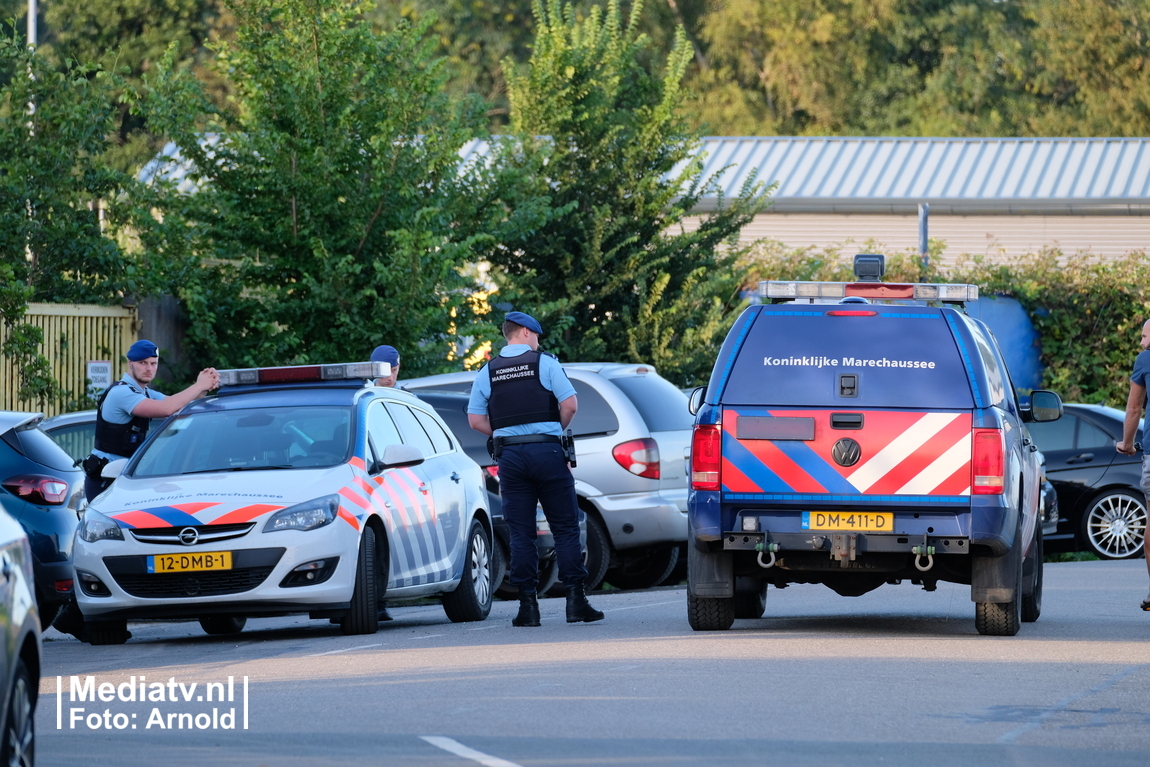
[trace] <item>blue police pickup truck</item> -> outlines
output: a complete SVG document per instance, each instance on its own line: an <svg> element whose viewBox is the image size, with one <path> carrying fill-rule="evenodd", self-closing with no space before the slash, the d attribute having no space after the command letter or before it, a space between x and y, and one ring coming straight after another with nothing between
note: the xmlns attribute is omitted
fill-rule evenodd
<svg viewBox="0 0 1150 767"><path fill-rule="evenodd" d="M970 584L979 634L1012 636L1041 613L1043 551L1039 510L1041 469L1026 424L1059 419L1063 406L1054 392L1034 391L1026 405L1019 403L999 347L988 327L964 313L965 302L977 299L977 286L882 283L883 256L857 255L855 283L765 282L759 285L764 304L749 307L734 324L721 349L708 385L695 391L688 524L688 619L694 630L726 630L736 618L759 618L765 613L767 585L824 584L842 596L859 596L881 586L907 580L931 592L939 581Z"/></svg>

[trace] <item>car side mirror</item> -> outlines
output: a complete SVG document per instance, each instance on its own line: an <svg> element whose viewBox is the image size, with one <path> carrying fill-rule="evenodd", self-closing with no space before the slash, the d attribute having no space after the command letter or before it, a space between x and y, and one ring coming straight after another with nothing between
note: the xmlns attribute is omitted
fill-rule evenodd
<svg viewBox="0 0 1150 767"><path fill-rule="evenodd" d="M423 463L425 458L421 450L417 447L405 444L390 444L384 449L382 458L373 465L371 473L377 473L385 469L417 465Z"/></svg>
<svg viewBox="0 0 1150 767"><path fill-rule="evenodd" d="M1063 406L1059 395L1051 391L1041 390L1035 390L1030 395L1029 420L1033 422L1049 422L1058 420L1063 414Z"/></svg>
<svg viewBox="0 0 1150 767"><path fill-rule="evenodd" d="M701 407L706 390L706 386L701 386L694 389L691 393L688 404L688 409L691 415L697 415L697 414Z"/></svg>
<svg viewBox="0 0 1150 767"><path fill-rule="evenodd" d="M101 477L105 479L115 479L119 477L130 459L122 458L108 462L101 470Z"/></svg>

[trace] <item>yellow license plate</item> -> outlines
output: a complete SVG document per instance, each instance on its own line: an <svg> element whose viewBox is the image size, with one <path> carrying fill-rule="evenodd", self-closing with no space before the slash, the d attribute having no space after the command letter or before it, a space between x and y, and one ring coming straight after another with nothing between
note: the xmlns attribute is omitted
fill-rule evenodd
<svg viewBox="0 0 1150 767"><path fill-rule="evenodd" d="M809 511L802 514L802 530L857 531L882 532L893 532L894 513L877 512Z"/></svg>
<svg viewBox="0 0 1150 767"><path fill-rule="evenodd" d="M224 552L209 552L190 554L148 556L148 573L170 573L221 570L232 570L232 552Z"/></svg>

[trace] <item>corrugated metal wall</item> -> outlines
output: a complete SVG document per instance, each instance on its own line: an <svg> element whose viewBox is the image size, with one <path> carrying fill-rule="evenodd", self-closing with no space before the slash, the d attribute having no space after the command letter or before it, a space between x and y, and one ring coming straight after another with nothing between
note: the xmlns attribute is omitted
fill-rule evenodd
<svg viewBox="0 0 1150 767"><path fill-rule="evenodd" d="M86 305L33 303L28 305L25 321L44 330L44 343L39 351L50 361L52 373L64 388L78 395L86 390L87 362L91 360L108 360L112 362L113 380L122 375L124 355L136 338L137 326L135 312L133 308ZM19 384L16 367L9 358L0 356L0 410L39 410L50 416L60 411L54 402L41 407L37 402L19 401L15 397ZM5 339L5 330L0 325L0 343Z"/></svg>
<svg viewBox="0 0 1150 767"><path fill-rule="evenodd" d="M1057 247L1069 255L1085 250L1101 258L1113 258L1134 250L1150 250L1150 217L1073 216L972 216L930 215L929 232L931 238L946 241L943 263L953 264L961 254L985 255L998 260L1037 251L1045 246ZM848 214L766 214L758 216L741 231L740 241L747 244L763 237L778 240L793 248L811 246L818 248L840 245L844 254L856 252L855 245L873 239L891 251L918 247L918 221L916 216ZM697 225L697 220L688 223L689 230Z"/></svg>

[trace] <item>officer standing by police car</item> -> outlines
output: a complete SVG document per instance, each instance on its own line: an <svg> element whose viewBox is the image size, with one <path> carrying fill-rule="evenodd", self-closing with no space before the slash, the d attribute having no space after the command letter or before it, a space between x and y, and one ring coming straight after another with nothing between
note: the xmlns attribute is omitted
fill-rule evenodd
<svg viewBox="0 0 1150 767"><path fill-rule="evenodd" d="M131 457L146 438L151 419L170 416L192 401L218 386L220 377L214 367L201 370L194 385L170 397L148 388L158 370L158 348L149 340L139 340L132 345L126 354L129 370L121 379L105 390L98 403L94 451L81 462L86 475L85 494L89 503L110 485L112 480L102 477L101 472L106 464L114 460Z"/></svg>
<svg viewBox="0 0 1150 767"><path fill-rule="evenodd" d="M499 355L480 370L473 385L467 409L470 427L492 437L493 457L497 460L503 512L511 537L511 583L519 589L520 605L514 626L541 626L537 597L538 555L536 544L536 504L541 504L554 538L560 577L566 588L566 622L593 622L605 616L590 605L585 594L586 569L582 560L574 480L568 464L569 441L561 436L577 411L576 393L556 357L538 350L542 326L532 316L516 311L507 314L501 329L507 343Z"/></svg>

